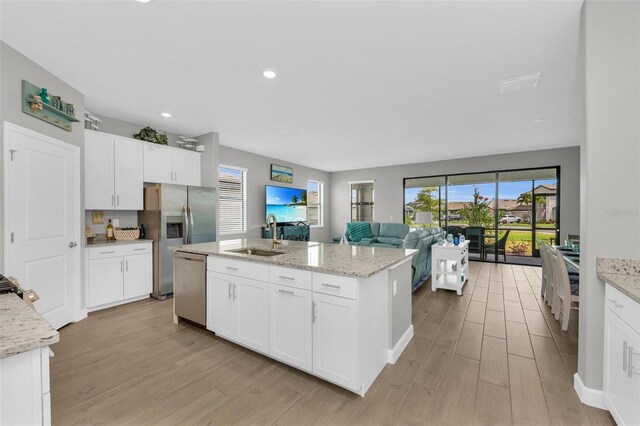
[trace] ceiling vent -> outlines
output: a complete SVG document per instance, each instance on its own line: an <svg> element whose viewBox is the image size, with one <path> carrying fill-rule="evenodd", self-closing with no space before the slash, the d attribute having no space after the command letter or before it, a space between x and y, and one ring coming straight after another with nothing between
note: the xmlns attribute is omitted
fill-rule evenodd
<svg viewBox="0 0 640 426"><path fill-rule="evenodd" d="M538 84L539 78L541 73L539 72L537 73L523 76L505 80L501 81L500 86L500 93L502 94L516 92L526 89L536 88Z"/></svg>

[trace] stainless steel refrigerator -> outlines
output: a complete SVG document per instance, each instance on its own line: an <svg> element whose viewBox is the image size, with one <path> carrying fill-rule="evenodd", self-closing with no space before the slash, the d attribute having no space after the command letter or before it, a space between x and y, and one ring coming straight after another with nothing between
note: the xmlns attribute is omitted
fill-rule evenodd
<svg viewBox="0 0 640 426"><path fill-rule="evenodd" d="M173 252L170 247L185 244L212 242L216 240L216 190L212 188L187 186L167 184L158 184L144 189L144 210L138 213L139 223L144 225L146 232L146 238L154 240L154 254L153 258L154 268L154 283L152 297L162 300L174 292L173 273Z"/></svg>

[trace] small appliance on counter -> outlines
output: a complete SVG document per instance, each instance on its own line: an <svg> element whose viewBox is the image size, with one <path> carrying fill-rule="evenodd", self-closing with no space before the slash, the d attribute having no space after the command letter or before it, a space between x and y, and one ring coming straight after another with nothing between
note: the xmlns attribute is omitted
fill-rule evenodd
<svg viewBox="0 0 640 426"><path fill-rule="evenodd" d="M216 192L215 188L185 186L169 184L158 184L144 189L144 211L138 212L138 222L144 224L146 238L154 241L153 248L153 298L163 300L174 293L174 257L172 248L181 245L216 241Z"/></svg>

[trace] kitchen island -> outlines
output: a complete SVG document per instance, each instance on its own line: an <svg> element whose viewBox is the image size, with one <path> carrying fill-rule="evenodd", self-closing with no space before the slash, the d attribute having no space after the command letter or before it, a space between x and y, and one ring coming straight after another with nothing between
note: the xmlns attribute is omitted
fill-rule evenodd
<svg viewBox="0 0 640 426"><path fill-rule="evenodd" d="M341 386L363 396L386 364L395 362L414 335L411 320L411 260L415 250L290 241L275 244L270 239L240 239L221 242L183 245L176 251L207 255L206 300L206 327L217 335Z"/></svg>

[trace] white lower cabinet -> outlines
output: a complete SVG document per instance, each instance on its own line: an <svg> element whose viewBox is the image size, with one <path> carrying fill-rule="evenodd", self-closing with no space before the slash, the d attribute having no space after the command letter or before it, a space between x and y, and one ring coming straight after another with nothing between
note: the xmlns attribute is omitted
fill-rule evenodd
<svg viewBox="0 0 640 426"><path fill-rule="evenodd" d="M87 274L88 280L87 309L94 310L107 307L144 297L148 297L153 290L153 264L152 243L145 243L107 247L103 246L87 248Z"/></svg>
<svg viewBox="0 0 640 426"><path fill-rule="evenodd" d="M605 334L604 375L604 391L606 404L617 423L621 425L640 425L640 305L635 302L611 286L606 285Z"/></svg>
<svg viewBox="0 0 640 426"><path fill-rule="evenodd" d="M311 291L269 283L269 341L270 345L269 354L274 358L306 371L311 372L313 368L312 359L312 343L313 304Z"/></svg>
<svg viewBox="0 0 640 426"><path fill-rule="evenodd" d="M314 314L313 331L313 373L328 380L351 389L357 389L357 367L358 351L357 343L358 339L357 330L358 322L357 301L349 299L317 293L313 293Z"/></svg>
<svg viewBox="0 0 640 426"><path fill-rule="evenodd" d="M213 272L208 272L207 289L208 307L207 328L221 336L260 352L267 354L269 346L268 288L267 283L245 278L241 278Z"/></svg>
<svg viewBox="0 0 640 426"><path fill-rule="evenodd" d="M207 329L222 337L267 355L362 395L367 391L388 360L388 272L361 279L319 273L211 256L207 260ZM410 288L411 282L405 283Z"/></svg>
<svg viewBox="0 0 640 426"><path fill-rule="evenodd" d="M51 402L50 389L49 358L52 354L48 346L0 359L0 425L51 425Z"/></svg>

